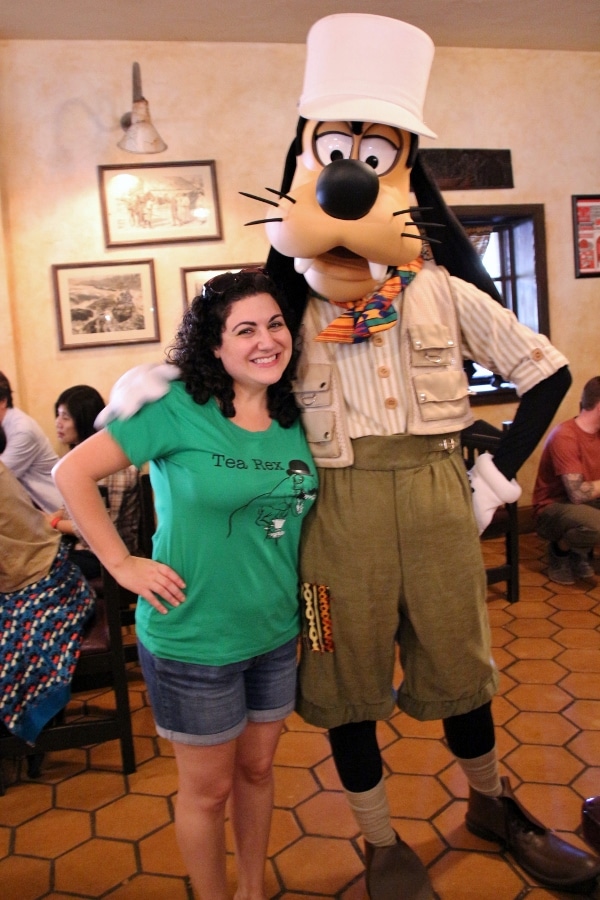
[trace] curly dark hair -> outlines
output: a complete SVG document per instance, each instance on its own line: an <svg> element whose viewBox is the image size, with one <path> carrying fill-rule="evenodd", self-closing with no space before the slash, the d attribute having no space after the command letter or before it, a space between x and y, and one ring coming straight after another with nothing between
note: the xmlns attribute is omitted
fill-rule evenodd
<svg viewBox="0 0 600 900"><path fill-rule="evenodd" d="M205 404L211 396L215 397L225 418L235 417L233 380L213 351L221 345L226 320L234 303L242 299L261 293L270 294L279 306L286 323L290 328L290 312L286 302L271 279L262 270L252 269L220 276L206 283L202 293L194 298L182 319L173 342L167 349L167 360L178 366L182 373L181 379L195 402L201 405ZM288 428L295 422L299 415L291 387L299 355L298 347L293 347L292 356L280 380L267 388L267 403L270 416L283 427ZM211 290L210 283L223 286L223 290Z"/></svg>
<svg viewBox="0 0 600 900"><path fill-rule="evenodd" d="M55 402L55 415L58 415L59 406L65 406L73 420L79 444L95 433L94 422L98 414L104 409L105 403L100 393L93 387L86 385L75 385L63 391Z"/></svg>

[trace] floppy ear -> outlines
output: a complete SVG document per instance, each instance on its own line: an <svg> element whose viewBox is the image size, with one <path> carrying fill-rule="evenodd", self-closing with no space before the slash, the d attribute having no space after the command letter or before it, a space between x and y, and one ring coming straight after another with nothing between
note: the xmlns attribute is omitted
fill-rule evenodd
<svg viewBox="0 0 600 900"><path fill-rule="evenodd" d="M291 325L292 333L296 334L306 307L308 295L308 287L303 275L298 274L294 268L294 262L292 258L284 256L271 246L265 267L268 274L280 289L288 301L293 318ZM296 135L289 148L286 158L282 182L280 190L283 195L291 188L296 169L296 158L302 151L302 134L307 120L300 116L298 123Z"/></svg>
<svg viewBox="0 0 600 900"><path fill-rule="evenodd" d="M482 264L481 260L459 220L446 204L433 177L418 152L411 174L411 185L419 206L429 207L424 219L447 226L439 232L440 244L431 244L431 250L436 263L445 267L449 273L471 283L488 294L494 299L502 303L501 297L493 281Z"/></svg>

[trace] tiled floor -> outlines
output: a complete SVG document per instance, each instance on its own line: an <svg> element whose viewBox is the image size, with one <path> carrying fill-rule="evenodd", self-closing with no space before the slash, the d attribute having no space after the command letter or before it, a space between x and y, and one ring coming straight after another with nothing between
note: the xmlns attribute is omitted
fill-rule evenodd
<svg viewBox="0 0 600 900"><path fill-rule="evenodd" d="M11 784L0 801L0 899L7 900L106 898L113 900L190 900L191 893L175 841L173 815L176 793L176 770L168 743L156 738L139 669L131 664L130 685L138 769L130 778L121 774L118 747L114 741L91 749L49 755L38 780L28 780L22 765L4 762L4 776ZM489 590L489 607L497 663L502 671L501 690L494 703L499 754L520 798L531 811L577 845L585 846L578 835L582 799L600 791L600 588L549 584L544 573L544 547L533 534L521 539L521 601L508 606L498 585ZM537 887L494 845L471 836L464 826L466 785L443 742L440 723L421 724L400 713L379 728L387 768L390 803L397 829L427 863L439 900L537 900L572 897ZM289 719L277 753L276 796L268 869L268 889L270 898L363 900L365 896L361 843L341 792L324 732L306 725L295 715ZM498 551L493 542L483 545L489 563ZM230 878L233 896L235 873L231 855Z"/></svg>

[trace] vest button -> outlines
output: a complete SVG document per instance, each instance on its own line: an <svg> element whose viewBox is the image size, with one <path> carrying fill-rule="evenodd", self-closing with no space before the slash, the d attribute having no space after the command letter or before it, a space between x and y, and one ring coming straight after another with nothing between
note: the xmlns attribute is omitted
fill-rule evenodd
<svg viewBox="0 0 600 900"><path fill-rule="evenodd" d="M384 340L382 336L380 335L376 335L371 339L373 344L378 347L382 347L384 344Z"/></svg>
<svg viewBox="0 0 600 900"><path fill-rule="evenodd" d="M389 397L385 399L384 404L387 409L395 409L398 405L398 400L393 397Z"/></svg>
<svg viewBox="0 0 600 900"><path fill-rule="evenodd" d="M378 375L382 378L388 378L390 375L390 370L388 366L383 365L379 367L378 367L377 371Z"/></svg>

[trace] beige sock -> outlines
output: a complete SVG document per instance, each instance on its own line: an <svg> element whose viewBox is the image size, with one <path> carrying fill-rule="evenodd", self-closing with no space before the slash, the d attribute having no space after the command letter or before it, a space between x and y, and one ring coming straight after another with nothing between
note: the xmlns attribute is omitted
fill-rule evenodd
<svg viewBox="0 0 600 900"><path fill-rule="evenodd" d="M396 834L392 827L389 808L385 788L385 783L383 777L377 786L368 791L357 793L345 791L346 797L364 838L375 846L390 846L396 843Z"/></svg>
<svg viewBox="0 0 600 900"><path fill-rule="evenodd" d="M456 758L471 787L481 794L497 798L503 792L499 774L496 751L495 746L491 751L477 758L469 759Z"/></svg>

